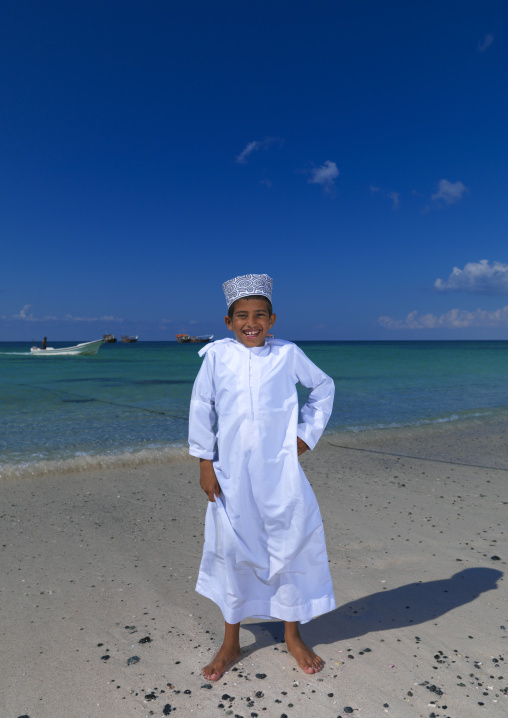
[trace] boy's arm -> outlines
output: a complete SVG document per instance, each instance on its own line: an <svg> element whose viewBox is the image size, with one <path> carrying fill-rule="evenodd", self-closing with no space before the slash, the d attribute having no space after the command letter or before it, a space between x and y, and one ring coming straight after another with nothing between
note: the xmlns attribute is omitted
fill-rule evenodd
<svg viewBox="0 0 508 718"><path fill-rule="evenodd" d="M210 357L206 355L194 384L191 399L189 421L189 454L200 458L200 486L208 496L210 502L214 502L220 491L220 486L217 480L213 466L213 461L216 457L216 435L214 430L216 418L215 412L214 387Z"/></svg>
<svg viewBox="0 0 508 718"><path fill-rule="evenodd" d="M203 490L208 496L210 502L215 502L215 496L219 496L220 490L220 486L217 480L212 461L205 459L200 459L200 485Z"/></svg>
<svg viewBox="0 0 508 718"><path fill-rule="evenodd" d="M207 353L194 383L191 397L189 417L189 432L188 437L190 454L201 459L214 460L216 456L216 435L214 429L216 420L215 407L215 396L211 362L209 353Z"/></svg>
<svg viewBox="0 0 508 718"><path fill-rule="evenodd" d="M311 390L307 402L300 411L302 422L298 425L297 434L299 439L311 450L315 447L324 430L332 412L335 388L333 380L321 370L306 356L302 350L295 346L294 363L294 369L296 378L302 385ZM299 454L300 456L300 445L298 445Z"/></svg>
<svg viewBox="0 0 508 718"><path fill-rule="evenodd" d="M309 446L298 436L297 437L297 455L300 456L308 450L309 450Z"/></svg>

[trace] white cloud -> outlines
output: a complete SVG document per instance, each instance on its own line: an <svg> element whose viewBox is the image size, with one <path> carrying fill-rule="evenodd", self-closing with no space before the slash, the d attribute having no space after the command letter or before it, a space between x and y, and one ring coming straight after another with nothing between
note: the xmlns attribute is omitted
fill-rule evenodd
<svg viewBox="0 0 508 718"><path fill-rule="evenodd" d="M339 175L339 170L335 162L328 160L320 167L311 169L312 177L307 181L310 183L322 185L326 190L330 190L334 185L334 181Z"/></svg>
<svg viewBox="0 0 508 718"><path fill-rule="evenodd" d="M20 311L18 315L14 315L14 318L21 319L30 319L32 315L27 315L28 310L29 310L32 305L30 304L26 304Z"/></svg>
<svg viewBox="0 0 508 718"><path fill-rule="evenodd" d="M275 143L282 145L282 139L275 137L267 137L260 141L253 141L249 142L239 155L236 157L235 161L240 164L246 164L248 157L254 152L262 149L266 149Z"/></svg>
<svg viewBox="0 0 508 718"><path fill-rule="evenodd" d="M403 319L397 319L387 316L380 316L377 321L380 325L387 329L398 330L446 329L457 329L473 327L508 327L508 305L497 310L489 311L478 309L473 312L457 309L453 309L441 315L427 314L421 315L416 311L411 312Z"/></svg>
<svg viewBox="0 0 508 718"><path fill-rule="evenodd" d="M245 164L249 155L256 150L260 149L261 143L257 141L253 141L248 143L242 152L236 157L236 162L241 164Z"/></svg>
<svg viewBox="0 0 508 718"><path fill-rule="evenodd" d="M478 52L482 53L486 51L492 44L494 40L494 36L490 33L485 35L485 36L482 40L478 42L477 48Z"/></svg>
<svg viewBox="0 0 508 718"><path fill-rule="evenodd" d="M32 305L27 304L16 314L9 318L4 316L3 319L12 321L15 320L20 320L30 322L50 322L54 321L63 322L86 322L90 323L95 322L123 322L123 319L112 316L92 317L76 317L70 314L60 317L49 315L42 317L33 316L33 313L28 313L28 311Z"/></svg>
<svg viewBox="0 0 508 718"><path fill-rule="evenodd" d="M81 322L123 322L123 319L112 316L105 315L101 317L77 317L67 314L63 319L64 321ZM53 319L57 319L56 317Z"/></svg>
<svg viewBox="0 0 508 718"><path fill-rule="evenodd" d="M393 202L393 209L397 209L399 207L400 203L400 194L396 192L389 192L388 194L387 192L387 197L391 199Z"/></svg>
<svg viewBox="0 0 508 718"><path fill-rule="evenodd" d="M463 270L455 266L447 280L436 279L434 286L438 291L462 291L471 293L490 294L508 294L508 264L504 264L500 262L494 262L490 263L485 259L476 263L472 262L466 264Z"/></svg>
<svg viewBox="0 0 508 718"><path fill-rule="evenodd" d="M443 179L438 182L438 191L430 197L435 201L443 200L447 204L457 203L468 190L468 189L463 183L459 181L452 183L445 179Z"/></svg>
<svg viewBox="0 0 508 718"><path fill-rule="evenodd" d="M395 191L390 192L386 192L375 186L371 186L370 189L372 193L380 193L384 197L391 199L393 203L393 209L397 209L400 205L400 193L394 192Z"/></svg>

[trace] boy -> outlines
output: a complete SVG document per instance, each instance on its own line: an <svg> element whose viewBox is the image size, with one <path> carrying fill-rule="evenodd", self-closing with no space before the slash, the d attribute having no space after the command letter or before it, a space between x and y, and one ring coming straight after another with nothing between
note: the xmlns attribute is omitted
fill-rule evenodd
<svg viewBox="0 0 508 718"><path fill-rule="evenodd" d="M272 279L266 275L245 275L223 283L229 312L224 321L235 336L208 344L198 353L205 357L195 382L191 399L189 433L190 454L200 458L200 484L209 499L205 523L205 541L196 590L216 603L221 608L225 621L225 636L221 649L202 673L207 680L218 680L230 664L240 657L239 630L241 620L248 617L282 619L285 623L285 640L289 651L305 673L315 673L322 669L322 661L301 639L297 625L336 608L327 556L322 522L315 496L298 462L298 456L315 446L325 427L332 410L334 391L333 381L313 364L294 343L266 337L277 319L271 306ZM302 423L298 424L298 399L295 385L299 382L311 390L308 401L301 411Z"/></svg>

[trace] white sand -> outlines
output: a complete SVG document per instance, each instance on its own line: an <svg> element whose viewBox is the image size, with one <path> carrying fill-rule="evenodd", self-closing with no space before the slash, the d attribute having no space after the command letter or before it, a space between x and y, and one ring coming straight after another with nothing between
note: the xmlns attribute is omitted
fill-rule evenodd
<svg viewBox="0 0 508 718"><path fill-rule="evenodd" d="M161 716L169 703L175 716L253 716L304 718L345 716L344 707L352 707L359 718L426 716L495 718L508 715L508 604L503 580L508 554L508 456L505 427L470 426L467 430L458 425L364 436L325 436L316 450L302 459L322 509L338 609L303 626L302 635L325 660L324 671L310 678L299 670L281 642L281 623L248 621L241 632L243 661L210 688L199 672L221 643L223 624L219 609L193 591L201 553L206 496L199 489L197 463L193 459L149 467L1 481L2 520L0 696L1 718L71 718ZM131 656L139 656L140 662L126 665Z"/></svg>

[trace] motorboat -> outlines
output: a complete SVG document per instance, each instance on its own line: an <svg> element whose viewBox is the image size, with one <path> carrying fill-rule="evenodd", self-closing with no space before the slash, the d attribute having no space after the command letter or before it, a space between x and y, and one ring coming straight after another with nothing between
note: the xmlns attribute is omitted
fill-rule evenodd
<svg viewBox="0 0 508 718"><path fill-rule="evenodd" d="M31 354L39 356L48 356L81 355L96 355L100 347L105 341L101 339L95 341L77 344L75 346L58 348L48 347L44 349L36 346L31 347Z"/></svg>

